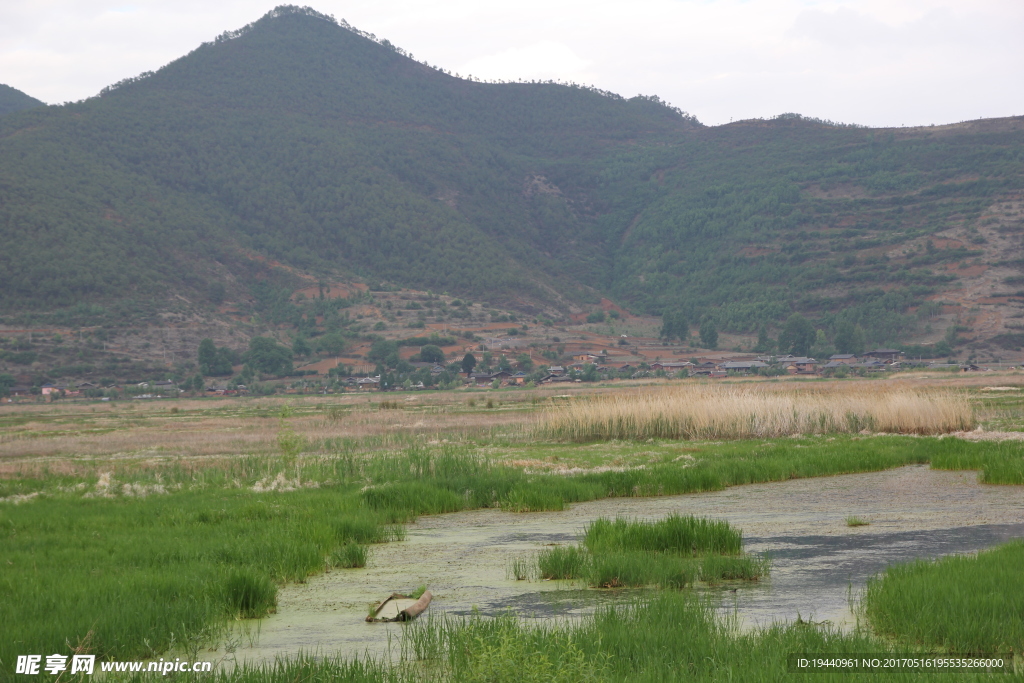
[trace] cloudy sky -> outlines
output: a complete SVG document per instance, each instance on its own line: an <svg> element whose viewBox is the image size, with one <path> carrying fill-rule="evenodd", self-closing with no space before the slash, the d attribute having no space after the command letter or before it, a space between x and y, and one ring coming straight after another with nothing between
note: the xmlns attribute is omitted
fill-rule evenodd
<svg viewBox="0 0 1024 683"><path fill-rule="evenodd" d="M387 39L433 65L486 79L549 78L590 84L625 95L656 95L712 124L789 112L874 126L920 125L1024 114L1024 1L1008 0L523 0L501 2L476 0L295 0ZM82 99L123 78L159 67L227 29L242 27L271 9L276 0L16 0L0 1L0 81L50 103Z"/></svg>

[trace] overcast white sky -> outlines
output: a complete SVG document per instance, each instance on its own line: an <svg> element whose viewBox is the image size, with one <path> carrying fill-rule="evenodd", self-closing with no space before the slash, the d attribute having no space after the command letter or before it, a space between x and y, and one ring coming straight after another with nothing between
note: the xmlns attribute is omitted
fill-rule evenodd
<svg viewBox="0 0 1024 683"><path fill-rule="evenodd" d="M874 126L918 125L1024 114L1024 3L1020 0L519 0L510 3L469 0L297 0L389 40L434 65L485 79L549 78L587 83L625 95L655 94L710 124L788 112ZM0 0L0 81L50 103L81 99L122 78L156 69L228 29L235 29L258 18L282 0Z"/></svg>

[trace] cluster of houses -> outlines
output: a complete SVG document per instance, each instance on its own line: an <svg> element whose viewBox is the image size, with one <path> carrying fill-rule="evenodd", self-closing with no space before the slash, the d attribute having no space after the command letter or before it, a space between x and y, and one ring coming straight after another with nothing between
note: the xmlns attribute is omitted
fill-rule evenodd
<svg viewBox="0 0 1024 683"><path fill-rule="evenodd" d="M573 357L573 362L566 366L554 365L547 368L543 376L533 378L540 384L579 381L578 377L591 365L598 372L638 377L661 371L669 376L718 377L740 374L757 374L761 369L773 367L794 375L812 375L829 374L842 368L871 372L897 369L904 360L904 353L896 349L879 348L860 354L834 354L825 362L809 357L764 355L743 359L708 359L696 362L684 360L658 360L648 364L615 363L605 354L579 353ZM517 370L498 370L493 372L458 373L468 385L480 387L499 385L516 386L526 385L528 374ZM75 397L84 395L88 390L102 388L90 381L74 385L46 384L40 387L38 393L45 397ZM135 384L135 398L150 398L181 391L172 380ZM341 378L341 383L353 390L377 390L381 388L381 378L377 376L352 376ZM246 387L223 383L206 386L206 393L216 395L245 393ZM447 370L435 363L411 363L416 368L427 368L436 377ZM12 397L29 396L33 388L15 385L8 392ZM977 366L959 366L964 370L978 370ZM424 389L422 382L411 389ZM931 367L950 367L933 363ZM153 393L137 393L141 390Z"/></svg>
<svg viewBox="0 0 1024 683"><path fill-rule="evenodd" d="M674 361L654 361L646 366L653 372L662 371L670 375L724 377L730 374L753 374L763 368L778 367L793 375L816 375L843 367L850 369L862 369L866 371L881 371L898 368L904 357L904 353L896 349L879 348L858 356L854 354L833 354L826 363L813 358L788 355L780 356L770 356L764 355L746 359L715 360L709 359L697 362L680 360ZM632 364L613 364L607 362L607 357L590 354L580 354L574 357L574 362L568 370L582 371L586 364L593 364L600 370L613 370L619 372L632 370L639 371L646 369ZM563 375L565 370L557 366L550 369L552 374Z"/></svg>

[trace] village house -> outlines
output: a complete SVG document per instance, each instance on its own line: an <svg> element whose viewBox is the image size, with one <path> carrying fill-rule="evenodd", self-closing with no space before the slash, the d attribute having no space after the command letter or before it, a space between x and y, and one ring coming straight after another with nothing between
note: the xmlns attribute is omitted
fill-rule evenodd
<svg viewBox="0 0 1024 683"><path fill-rule="evenodd" d="M717 371L724 375L725 375L725 371L719 369L715 362L708 360L692 366L689 371L691 376L697 375L706 376L712 376Z"/></svg>
<svg viewBox="0 0 1024 683"><path fill-rule="evenodd" d="M865 359L874 359L882 362L888 364L900 361L904 355L902 351L895 349L878 348L864 353Z"/></svg>
<svg viewBox="0 0 1024 683"><path fill-rule="evenodd" d="M884 371L889 368L885 363L880 360L872 358L868 358L859 363L856 363L849 366L852 368L857 368L872 372L879 372Z"/></svg>
<svg viewBox="0 0 1024 683"><path fill-rule="evenodd" d="M802 357L792 357L785 363L784 367L789 374L816 374L819 363L814 358Z"/></svg>
<svg viewBox="0 0 1024 683"><path fill-rule="evenodd" d="M689 361L656 361L650 365L652 370L664 370L667 372L677 372L681 370L688 370L695 365Z"/></svg>
<svg viewBox="0 0 1024 683"><path fill-rule="evenodd" d="M357 389L362 390L367 390L378 389L380 385L380 376L373 377L365 377L357 379L356 382Z"/></svg>
<svg viewBox="0 0 1024 683"><path fill-rule="evenodd" d="M768 367L766 363L756 360L749 361L729 361L722 363L719 367L721 370L730 371L743 374L747 374L760 368Z"/></svg>
<svg viewBox="0 0 1024 683"><path fill-rule="evenodd" d="M858 357L854 354L832 354L829 359L829 364L825 365L827 367L833 363L845 364L849 365L858 362Z"/></svg>

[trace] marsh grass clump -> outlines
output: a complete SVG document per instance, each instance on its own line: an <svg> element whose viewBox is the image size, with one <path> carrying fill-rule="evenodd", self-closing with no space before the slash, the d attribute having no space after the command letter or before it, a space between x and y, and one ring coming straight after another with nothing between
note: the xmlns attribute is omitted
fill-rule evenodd
<svg viewBox="0 0 1024 683"><path fill-rule="evenodd" d="M872 627L883 635L911 645L945 649L957 653L1024 652L1024 547L1024 541L1017 540L974 555L954 555L931 561L921 560L889 566L882 574L868 580L863 601L865 613Z"/></svg>
<svg viewBox="0 0 1024 683"><path fill-rule="evenodd" d="M366 566L367 554L366 547L354 542L349 542L335 550L330 556L329 565L336 568L361 568Z"/></svg>
<svg viewBox="0 0 1024 683"><path fill-rule="evenodd" d="M382 400L377 404L378 410L397 410L401 408L399 401L395 400Z"/></svg>
<svg viewBox="0 0 1024 683"><path fill-rule="evenodd" d="M725 521L672 514L663 519L652 521L618 518L613 521L606 518L600 518L586 526L584 533L584 545L594 554L612 550L667 552L687 556L710 553L723 554L736 554L742 551L742 534Z"/></svg>
<svg viewBox="0 0 1024 683"><path fill-rule="evenodd" d="M265 575L242 567L242 569L233 570L226 580L225 591L226 602L230 612L234 616L246 619L264 617L276 607L277 587L271 579Z"/></svg>
<svg viewBox="0 0 1024 683"><path fill-rule="evenodd" d="M556 546L540 553L537 558L537 565L540 576L545 579L555 579L570 580L583 578L591 574L592 559L586 549L576 546Z"/></svg>
<svg viewBox="0 0 1024 683"><path fill-rule="evenodd" d="M541 577L548 579L585 579L591 586L607 588L654 586L665 588L684 588L698 581L709 583L732 580L758 580L769 573L771 560L742 554L742 535L726 522L673 514L661 520L650 521L619 518L615 521L600 517L585 528L581 545L551 548L538 554L537 565Z"/></svg>
<svg viewBox="0 0 1024 683"><path fill-rule="evenodd" d="M849 527L858 527L870 525L869 521L859 517L855 516L848 516L846 519L846 525Z"/></svg>
<svg viewBox="0 0 1024 683"><path fill-rule="evenodd" d="M855 433L863 431L906 434L938 434L972 429L975 424L973 409L964 393L906 388L868 388L846 385L795 390L762 387L697 385L633 393L623 392L560 404L549 408L540 419L539 433L545 437L571 441L671 439L769 438L798 434Z"/></svg>
<svg viewBox="0 0 1024 683"><path fill-rule="evenodd" d="M510 580L521 581L531 581L537 579L539 574L537 557L530 555L522 555L511 558L506 565L506 578Z"/></svg>

